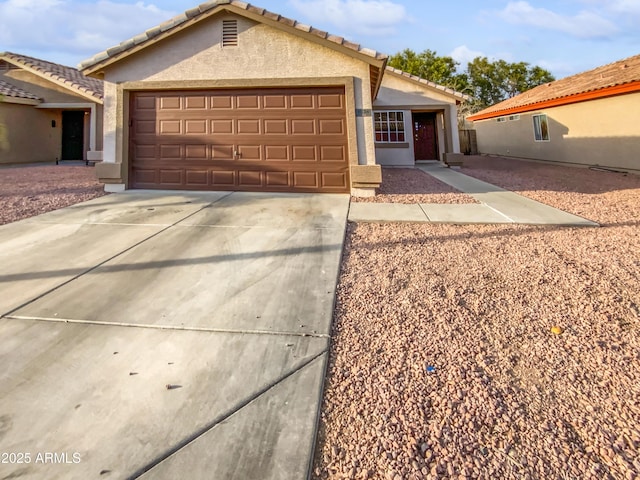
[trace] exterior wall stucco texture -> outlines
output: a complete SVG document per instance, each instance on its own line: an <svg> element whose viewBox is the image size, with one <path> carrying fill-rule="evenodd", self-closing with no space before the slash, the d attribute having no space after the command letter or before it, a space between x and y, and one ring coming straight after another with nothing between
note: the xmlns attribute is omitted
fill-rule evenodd
<svg viewBox="0 0 640 480"><path fill-rule="evenodd" d="M126 136L123 131L121 145L118 140L118 129L123 129L123 121L127 114L127 105L118 105L118 94L117 85L136 81L136 86L149 82L173 82L176 88L189 88L189 82L224 80L229 81L247 80L247 86L258 87L257 80L268 79L282 86L297 86L295 79L314 79L344 77L354 77L354 108L371 109L369 64L327 47L261 23L236 15L220 14L200 22L107 68L105 72L104 135L104 162L121 162L126 145ZM350 158L350 164L375 164L372 117L359 117L355 120L356 132L349 131L349 138L357 142L357 159ZM237 19L238 27L238 47L222 47L222 20ZM154 89L153 84L149 83L149 89Z"/></svg>
<svg viewBox="0 0 640 480"><path fill-rule="evenodd" d="M593 166L597 165L618 169L640 171L640 156L637 151L640 140L640 92L545 109L539 111L520 114L520 120L499 122L495 118L473 122L477 132L478 146L481 153L502 155L540 160L578 164ZM538 142L534 140L533 122L532 117L537 114L547 114L550 141Z"/></svg>
<svg viewBox="0 0 640 480"><path fill-rule="evenodd" d="M412 110L417 111L430 111L437 112L437 128L439 159L442 160L444 152L459 152L459 142L452 141L453 135L447 135L445 129L455 133L457 139L456 114L456 103L454 99L439 92L435 89L387 72L384 76L378 96L374 102L374 110L404 111L405 135L410 147L402 146L393 149L393 144L376 145L376 158L378 164L388 166L411 166L415 164L415 152L413 142Z"/></svg>
<svg viewBox="0 0 640 480"><path fill-rule="evenodd" d="M3 136L0 140L0 164L34 163L39 162L53 162L60 157L61 149L61 138L62 116L60 110L37 110L33 106L9 103L0 103L0 124L4 124ZM57 127L51 127L54 119Z"/></svg>

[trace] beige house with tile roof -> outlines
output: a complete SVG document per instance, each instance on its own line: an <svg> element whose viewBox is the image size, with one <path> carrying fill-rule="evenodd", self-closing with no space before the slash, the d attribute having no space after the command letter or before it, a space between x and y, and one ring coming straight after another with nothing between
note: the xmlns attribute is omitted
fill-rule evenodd
<svg viewBox="0 0 640 480"><path fill-rule="evenodd" d="M478 147L481 153L588 166L594 166L640 173L640 54L595 69L542 85L479 112L469 118L477 132Z"/></svg>
<svg viewBox="0 0 640 480"><path fill-rule="evenodd" d="M76 69L19 54L6 52L0 54L0 122L3 126L0 141L0 164L11 164L73 160L97 161L101 159L102 143L102 82L97 79L86 77Z"/></svg>
<svg viewBox="0 0 640 480"><path fill-rule="evenodd" d="M309 26L237 0L209 1L91 58L78 66L84 74L104 81L105 97L103 163L98 165L97 173L110 191L137 188L310 192L371 194L381 181L380 164L411 165L417 160L441 160L445 153L458 153L456 104L466 98L461 94L426 81L386 68L387 56Z"/></svg>

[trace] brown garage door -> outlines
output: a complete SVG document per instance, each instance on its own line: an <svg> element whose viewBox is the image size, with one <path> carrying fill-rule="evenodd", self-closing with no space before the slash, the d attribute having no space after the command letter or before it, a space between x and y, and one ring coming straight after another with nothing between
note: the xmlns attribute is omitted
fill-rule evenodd
<svg viewBox="0 0 640 480"><path fill-rule="evenodd" d="M130 108L130 187L158 189L273 191L283 191L340 193L349 191L348 153L344 87L322 87L318 88L246 89L194 91L132 92Z"/></svg>

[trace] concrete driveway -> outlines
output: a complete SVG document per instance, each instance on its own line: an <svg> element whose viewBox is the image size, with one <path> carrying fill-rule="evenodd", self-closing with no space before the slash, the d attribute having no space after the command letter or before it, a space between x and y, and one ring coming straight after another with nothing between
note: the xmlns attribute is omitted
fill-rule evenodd
<svg viewBox="0 0 640 480"><path fill-rule="evenodd" d="M0 460L0 478L298 479L306 478L310 466L328 349L334 297L349 201L348 195L139 192L112 195L0 227L0 454L9 456Z"/></svg>

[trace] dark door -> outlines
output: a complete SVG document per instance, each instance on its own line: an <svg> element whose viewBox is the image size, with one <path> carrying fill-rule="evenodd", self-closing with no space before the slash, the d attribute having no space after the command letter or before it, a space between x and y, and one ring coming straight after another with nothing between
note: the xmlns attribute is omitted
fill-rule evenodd
<svg viewBox="0 0 640 480"><path fill-rule="evenodd" d="M62 147L61 160L83 160L84 152L84 123L85 111L62 111Z"/></svg>
<svg viewBox="0 0 640 480"><path fill-rule="evenodd" d="M436 113L413 113L414 139L414 144L415 160L438 160L437 132L436 127Z"/></svg>

